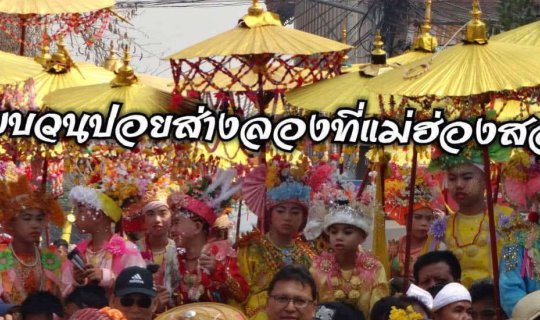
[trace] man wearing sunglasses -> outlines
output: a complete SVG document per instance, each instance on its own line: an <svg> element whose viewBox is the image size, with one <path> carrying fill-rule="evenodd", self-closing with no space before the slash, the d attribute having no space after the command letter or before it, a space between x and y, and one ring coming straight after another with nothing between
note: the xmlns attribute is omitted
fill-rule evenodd
<svg viewBox="0 0 540 320"><path fill-rule="evenodd" d="M111 295L110 306L121 311L125 316L127 320L151 320L156 309L157 304L156 293L151 272L144 268L135 266L124 269L118 276L116 280L113 294Z"/></svg>
<svg viewBox="0 0 540 320"><path fill-rule="evenodd" d="M275 274L269 285L268 291L269 297L266 308L266 312L269 320L311 320L315 314L315 306L317 302L317 291L315 282L308 270L301 266L289 265L284 267Z"/></svg>

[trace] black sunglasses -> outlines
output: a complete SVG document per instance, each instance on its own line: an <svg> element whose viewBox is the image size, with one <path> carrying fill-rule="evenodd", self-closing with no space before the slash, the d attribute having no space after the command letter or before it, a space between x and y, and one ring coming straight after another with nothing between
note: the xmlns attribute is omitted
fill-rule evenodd
<svg viewBox="0 0 540 320"><path fill-rule="evenodd" d="M151 298L149 296L143 295L138 299L136 301L131 295L128 295L121 297L120 302L124 307L130 307L134 305L135 303L141 308L149 308L152 302Z"/></svg>

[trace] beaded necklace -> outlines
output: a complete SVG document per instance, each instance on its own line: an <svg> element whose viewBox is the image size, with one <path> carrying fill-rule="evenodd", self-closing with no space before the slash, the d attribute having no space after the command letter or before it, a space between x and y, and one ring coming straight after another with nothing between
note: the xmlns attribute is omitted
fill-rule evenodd
<svg viewBox="0 0 540 320"><path fill-rule="evenodd" d="M263 236L261 241L261 245L266 250L263 250L264 261L268 262L274 270L278 270L285 265L291 264L295 262L297 263L301 262L304 253L299 247L293 239L291 246L281 248L274 244L267 236Z"/></svg>
<svg viewBox="0 0 540 320"><path fill-rule="evenodd" d="M41 256L39 250L36 245L34 248L34 261L31 263L27 263L16 254L12 246L12 242L8 246L13 256L18 263L18 267L16 267L16 273L18 280L21 285L21 290L20 295L21 301L27 296L29 292L36 290L39 291L43 290L44 284L43 267L42 269ZM34 288L34 281L36 281L36 277L39 277L39 284L37 288ZM36 267L38 268L37 273L36 271Z"/></svg>

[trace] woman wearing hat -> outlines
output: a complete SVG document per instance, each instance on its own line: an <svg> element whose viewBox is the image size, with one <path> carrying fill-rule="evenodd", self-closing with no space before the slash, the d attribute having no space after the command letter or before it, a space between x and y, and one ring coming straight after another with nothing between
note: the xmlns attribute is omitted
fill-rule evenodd
<svg viewBox="0 0 540 320"><path fill-rule="evenodd" d="M368 318L372 306L380 299L388 295L389 291L385 271L382 265L374 255L363 250L361 246L371 231L371 222L373 218L369 207L355 200L356 194L353 184L342 181L331 180L323 185L321 189L314 195L307 224L304 233L308 240L318 238L323 231L328 235L331 251L325 252L314 258L310 270L317 283L319 291L319 302L337 301L349 303L362 312Z"/></svg>
<svg viewBox="0 0 540 320"><path fill-rule="evenodd" d="M240 189L240 185L232 186L231 182L237 174L235 169L224 171L218 171L213 178L203 177L191 183L186 193L177 192L173 193L166 199L173 214L171 235L176 242L178 250L178 261L181 278L180 284L175 292L176 304L181 305L196 302L213 302L230 303L238 305L242 304L246 298L249 291L248 285L238 270L235 252L227 241L221 241L209 242L210 231L223 207Z"/></svg>
<svg viewBox="0 0 540 320"><path fill-rule="evenodd" d="M60 297L61 293L61 261L55 252L48 249L40 249L39 245L41 236L49 221L61 227L64 221L64 215L61 208L52 195L43 192L35 191L25 176L16 176L16 181L5 181L0 184L0 222L12 238L10 244L0 244L0 299L7 303L20 304L29 294L39 291L48 291Z"/></svg>
<svg viewBox="0 0 540 320"><path fill-rule="evenodd" d="M85 263L84 271L70 261L66 261L63 274L63 281L65 285L64 296L72 291L73 287L90 283L95 283L109 290L113 284L117 274L126 267L133 266L146 266L135 244L124 239L113 231L113 224L118 222L122 215L122 211L116 202L103 192L87 186L76 186L70 190L69 198L73 204L76 220L75 224L80 232L84 234L90 234L90 238L79 242L76 247Z"/></svg>
<svg viewBox="0 0 540 320"><path fill-rule="evenodd" d="M278 156L266 164L255 168L244 180L242 190L243 196L248 207L258 215L262 232L257 230L243 237L238 244L238 260L240 271L247 281L251 291L245 304L245 312L251 318L266 319L264 311L268 298L267 289L273 275L285 265L294 264L299 264L309 268L313 254L308 245L298 237L307 219L311 188L307 185L309 166L305 157L298 165L294 166Z"/></svg>

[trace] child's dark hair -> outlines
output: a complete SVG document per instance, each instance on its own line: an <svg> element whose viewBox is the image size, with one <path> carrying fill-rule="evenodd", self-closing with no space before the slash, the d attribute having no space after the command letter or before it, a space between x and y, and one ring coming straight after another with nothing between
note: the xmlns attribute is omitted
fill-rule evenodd
<svg viewBox="0 0 540 320"><path fill-rule="evenodd" d="M100 309L104 307L108 306L108 301L106 296L106 292L104 288L96 285L84 285L86 286L75 287L75 289L66 297L64 301L66 305L72 303L76 305L80 308L93 308Z"/></svg>
<svg viewBox="0 0 540 320"><path fill-rule="evenodd" d="M27 298L22 302L20 310L21 315L23 320L27 319L28 316L31 315L43 314L52 318L54 314L62 318L64 314L63 306L61 300L57 297L51 293L47 291L38 291L27 296Z"/></svg>
<svg viewBox="0 0 540 320"><path fill-rule="evenodd" d="M406 309L408 304L397 297L384 297L375 303L372 308L370 314L370 320L388 320L392 307L395 307L401 309Z"/></svg>

